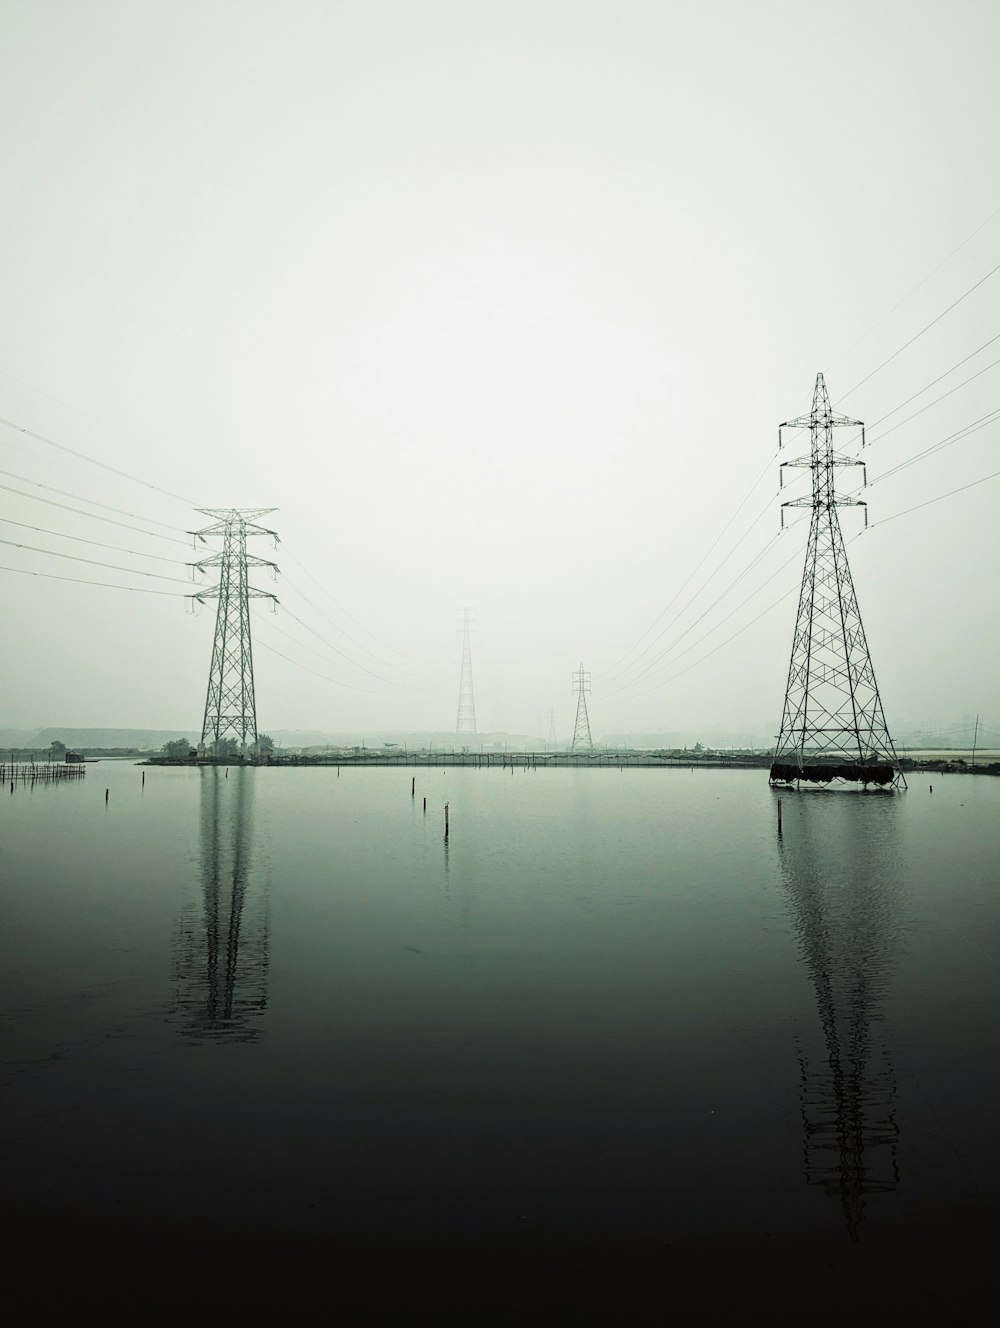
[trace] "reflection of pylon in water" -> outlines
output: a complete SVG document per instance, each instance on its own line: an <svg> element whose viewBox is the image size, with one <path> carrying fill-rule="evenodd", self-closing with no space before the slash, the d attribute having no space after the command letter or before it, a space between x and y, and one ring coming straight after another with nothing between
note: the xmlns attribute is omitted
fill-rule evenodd
<svg viewBox="0 0 1000 1328"><path fill-rule="evenodd" d="M778 840L779 857L801 955L813 983L823 1048L799 1054L805 1180L839 1202L851 1241L858 1241L869 1196L893 1192L899 1185L895 1073L885 1035L881 1008L886 998L892 961L890 941L895 890L891 854L887 854L882 819L875 827L872 816L852 814L849 837L831 827L828 807L818 808L810 802L797 804L792 832ZM852 813L875 804L848 800ZM822 823L812 822L812 813L824 812ZM820 845L813 842L812 833L824 836Z"/></svg>
<svg viewBox="0 0 1000 1328"><path fill-rule="evenodd" d="M184 1040L252 1041L258 1037L267 999L269 933L266 898L251 888L251 862L253 771L244 767L234 769L235 779L226 780L217 766L202 771L201 804L202 894L201 909L187 908L182 918L177 954L175 1010Z"/></svg>
<svg viewBox="0 0 1000 1328"><path fill-rule="evenodd" d="M586 696L590 688L590 673L585 671L581 662L579 669L573 676L573 688L577 695L577 705L574 732L570 750L586 749L590 751L593 747Z"/></svg>
<svg viewBox="0 0 1000 1328"><path fill-rule="evenodd" d="M783 504L784 508L811 508L812 513L779 737L775 749L770 779L790 782L804 777L826 782L835 777L857 782L906 786L886 723L840 527L838 507L867 505L861 500L836 495L835 475L837 468L864 464L838 454L833 449L833 429L844 426L860 428L864 446L863 423L832 412L822 373L817 375L810 415L790 420L781 426L810 429L811 453L781 466L811 469L811 495Z"/></svg>

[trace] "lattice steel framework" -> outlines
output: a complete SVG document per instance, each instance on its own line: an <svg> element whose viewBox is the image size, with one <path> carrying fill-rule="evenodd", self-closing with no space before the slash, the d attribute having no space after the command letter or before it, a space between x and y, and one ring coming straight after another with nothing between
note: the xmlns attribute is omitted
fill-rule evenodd
<svg viewBox="0 0 1000 1328"><path fill-rule="evenodd" d="M200 748L203 754L219 755L222 739L234 738L241 754L256 754L257 730L249 600L263 597L277 604L276 595L249 586L248 568L265 566L277 573L276 563L246 554L246 543L248 536L269 535L277 545L277 533L254 523L257 518L277 509L196 509L216 519L215 523L191 534L198 538L222 536L222 551L195 564L198 569L219 568L219 584L196 593L192 598L203 603L212 598L219 600Z"/></svg>
<svg viewBox="0 0 1000 1328"><path fill-rule="evenodd" d="M572 685L577 697L577 707L573 738L570 747L571 751L582 749L593 750L593 745L586 696L590 688L591 673L585 671L581 662L578 671L572 676Z"/></svg>
<svg viewBox="0 0 1000 1328"><path fill-rule="evenodd" d="M470 609L466 607L463 611L463 644L456 728L456 735L476 735L477 728L471 657L471 632Z"/></svg>
<svg viewBox="0 0 1000 1328"><path fill-rule="evenodd" d="M786 422L779 427L779 448L784 428L809 428L811 437L810 455L780 464L782 483L786 466L811 468L811 495L782 504L782 524L786 507L810 507L812 512L781 724L771 771L771 780L827 782L833 779L906 787L887 726L851 575L838 514L839 506L857 506L868 512L862 499L837 496L835 478L837 468L860 465L864 478L864 463L835 453L832 434L836 427L859 427L864 447L864 425L832 411L822 372L816 378L811 413Z"/></svg>

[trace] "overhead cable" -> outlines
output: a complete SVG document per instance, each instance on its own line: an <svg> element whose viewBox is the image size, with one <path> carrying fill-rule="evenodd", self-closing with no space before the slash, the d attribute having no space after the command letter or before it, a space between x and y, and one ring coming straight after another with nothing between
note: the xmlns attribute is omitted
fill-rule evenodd
<svg viewBox="0 0 1000 1328"><path fill-rule="evenodd" d="M1000 476L1000 469L969 483L961 486L887 517L871 523L871 528L876 529L880 526L906 515L919 510L962 492L976 487Z"/></svg>
<svg viewBox="0 0 1000 1328"><path fill-rule="evenodd" d="M0 521L4 523L35 531L39 533L45 533L55 537L84 543L90 546L104 548L154 560L163 561L181 565L181 560L163 555L152 554L94 540L20 522L8 517L0 517Z"/></svg>
<svg viewBox="0 0 1000 1328"><path fill-rule="evenodd" d="M376 643L392 653L398 655L403 659L419 665L425 662L398 650L372 632L354 615L336 601L330 593L327 587L297 558L286 550L283 555L284 559L292 561L325 595L338 611L348 618ZM368 649L359 643L355 642L361 649ZM342 631L347 635L343 628L337 628Z"/></svg>
<svg viewBox="0 0 1000 1328"><path fill-rule="evenodd" d="M933 276L992 221L1000 214L1000 207L993 212L963 240L904 295L897 302L891 309L880 318L833 362L833 366L838 364L887 319L894 313Z"/></svg>
<svg viewBox="0 0 1000 1328"><path fill-rule="evenodd" d="M157 525L166 529L180 532L182 528L150 518L68 491L41 482L0 468L0 474L19 481L50 492L59 494L64 497L70 497L107 511L111 511L121 515L125 515L152 525ZM187 545L187 540L157 535L156 538L172 538L177 542ZM94 516L94 513L82 512L83 515ZM11 492L21 492L16 489ZM32 497L32 495L23 495L22 496ZM150 534L154 532L144 532Z"/></svg>
<svg viewBox="0 0 1000 1328"><path fill-rule="evenodd" d="M284 583L292 588L295 593L316 613L327 623L336 630L340 632L359 649L363 651L384 668L401 670L409 666L396 664L392 662L381 658L323 612L300 588L290 581L286 573L282 573Z"/></svg>
<svg viewBox="0 0 1000 1328"><path fill-rule="evenodd" d="M337 686L375 695L385 695L373 689L362 687L332 678L296 661L258 637L256 645L276 655L302 670Z"/></svg>
<svg viewBox="0 0 1000 1328"><path fill-rule="evenodd" d="M0 565L0 571L26 575L60 581L93 586L98 586L136 593L152 594L177 598L188 598L189 596L178 592L155 589L156 588L126 586L115 583L108 583L19 568L14 568L4 565Z"/></svg>
<svg viewBox="0 0 1000 1328"><path fill-rule="evenodd" d="M838 406L856 391L918 340L922 336L965 300L970 295L1000 270L1000 263L981 278L961 296L933 319L878 366L837 399Z"/></svg>
<svg viewBox="0 0 1000 1328"><path fill-rule="evenodd" d="M921 451L889 468L872 481L872 486L908 468L914 464L993 423L1000 419L1000 408L996 408L979 419L921 450Z"/></svg>
<svg viewBox="0 0 1000 1328"><path fill-rule="evenodd" d="M879 441L907 423L914 419L973 381L984 373L1000 364L1000 359L997 359L934 400L926 404L917 411L872 438L865 439L869 445Z"/></svg>
<svg viewBox="0 0 1000 1328"><path fill-rule="evenodd" d="M771 495L757 515L736 542L694 593L666 625L632 661L624 668L612 675L612 679L619 677L635 668L643 657L661 640L682 617L687 610L695 603L714 578L764 516L770 508L776 495ZM716 603L727 594L756 562L773 542L774 536L767 543L764 548L744 570L715 601ZM638 678L633 678L631 682L627 681L620 684L618 690L623 690L630 686ZM653 664L673 647L668 646L656 656ZM645 676L651 666L647 666L637 677ZM689 627L682 636L690 629Z"/></svg>
<svg viewBox="0 0 1000 1328"><path fill-rule="evenodd" d="M36 431L4 417L0 416L0 423L18 432L127 480L144 488L150 489L190 506L195 506L192 500L150 482L143 480L125 471L101 461L79 450L72 448Z"/></svg>
<svg viewBox="0 0 1000 1328"><path fill-rule="evenodd" d="M169 581L178 584L185 584L174 577L169 577L161 574L123 567L119 565L107 563L70 554L45 549L38 546L0 539L0 544L7 546L41 553L47 556L52 556L124 572L128 574Z"/></svg>
<svg viewBox="0 0 1000 1328"><path fill-rule="evenodd" d="M873 429L904 407L973 358L1000 338L1000 333L998 333L974 351L964 357L950 368L882 416L868 425L868 429ZM965 382L973 381L970 377Z"/></svg>
<svg viewBox="0 0 1000 1328"><path fill-rule="evenodd" d="M776 452L762 468L741 501L728 519L696 566L676 591L668 603L649 627L610 667L610 678L614 679L629 669L632 665L618 670L618 665L628 658L642 642L655 628L693 579L726 533L750 498L777 456ZM677 620L678 614L664 630L665 632ZM661 638L658 636L651 645Z"/></svg>

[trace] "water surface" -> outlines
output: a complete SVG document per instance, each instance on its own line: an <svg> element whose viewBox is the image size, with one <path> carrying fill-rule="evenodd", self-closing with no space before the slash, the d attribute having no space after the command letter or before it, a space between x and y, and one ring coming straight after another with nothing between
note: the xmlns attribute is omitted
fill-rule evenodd
<svg viewBox="0 0 1000 1328"><path fill-rule="evenodd" d="M14 790L0 807L6 1236L22 1267L129 1267L245 1287L263 1279L333 1278L345 1296L524 1306L604 1291L613 1303L658 1303L682 1286L747 1290L890 1272L893 1296L939 1269L970 1271L997 1228L997 861L1000 782L979 776L915 777L906 795L784 791L779 838L775 795L759 770L421 770L391 769L147 769L102 761L73 785Z"/></svg>

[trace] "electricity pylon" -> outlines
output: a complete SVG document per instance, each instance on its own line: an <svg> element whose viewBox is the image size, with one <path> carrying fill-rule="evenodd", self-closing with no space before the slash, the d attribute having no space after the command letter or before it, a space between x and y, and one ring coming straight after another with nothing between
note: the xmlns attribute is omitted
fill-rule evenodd
<svg viewBox="0 0 1000 1328"><path fill-rule="evenodd" d="M464 617L464 631L456 730L456 735L475 735L477 730L471 656L470 617L470 609L466 607L463 611Z"/></svg>
<svg viewBox="0 0 1000 1328"><path fill-rule="evenodd" d="M550 707L549 715L548 744L551 744L554 748L557 743L557 736L555 722L555 709Z"/></svg>
<svg viewBox="0 0 1000 1328"><path fill-rule="evenodd" d="M591 674L585 671L581 662L578 671L573 675L572 682L573 688L577 695L577 707L573 738L570 747L570 751L581 749L593 750L593 746L586 697L590 687Z"/></svg>
<svg viewBox="0 0 1000 1328"><path fill-rule="evenodd" d="M249 586L248 567L267 567L277 573L276 563L246 554L247 536L268 535L278 544L276 532L254 524L256 518L277 509L196 509L216 519L215 523L191 534L198 538L222 536L222 551L194 565L199 568L219 567L219 584L191 597L202 603L214 598L219 601L200 747L201 754L219 755L222 739L235 738L241 755L256 754L258 736L256 716L249 601L254 598L267 598L277 605L276 595Z"/></svg>
<svg viewBox="0 0 1000 1328"><path fill-rule="evenodd" d="M822 373L816 377L811 413L779 425L779 448L784 428L809 428L811 439L810 455L780 464L782 483L786 466L811 469L811 496L784 503L781 510L790 507L809 507L812 512L781 725L770 774L771 781L794 782L804 779L828 784L832 779L906 787L888 730L849 567L837 509L842 506L859 506L868 512L863 500L836 495L835 470L847 466L861 466L864 480L864 464L834 452L833 428L848 426L864 430L863 422L833 413Z"/></svg>

